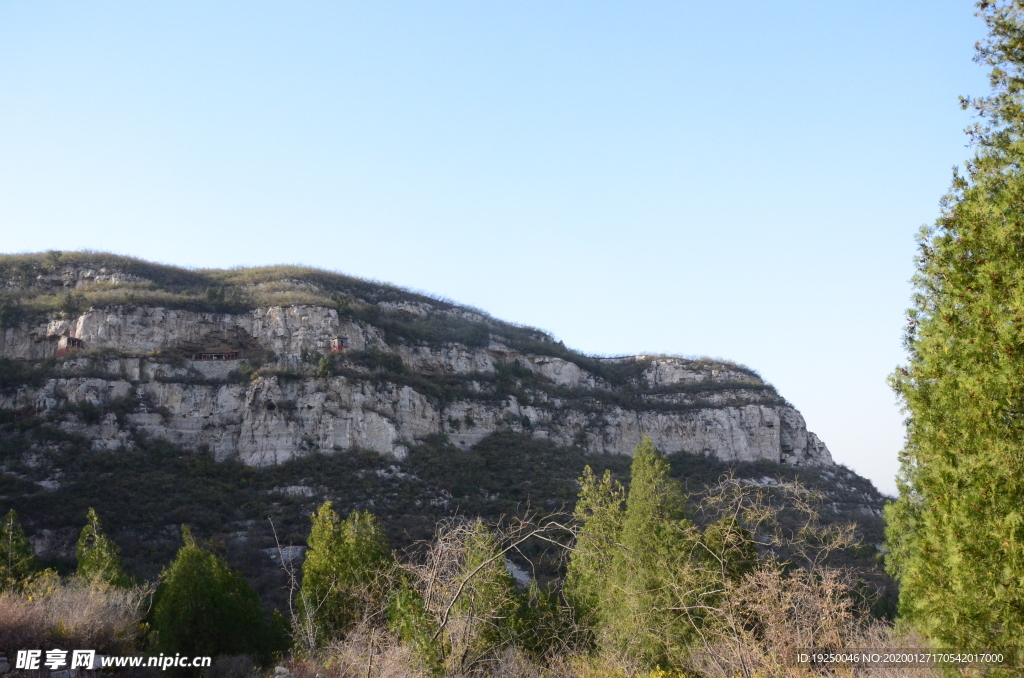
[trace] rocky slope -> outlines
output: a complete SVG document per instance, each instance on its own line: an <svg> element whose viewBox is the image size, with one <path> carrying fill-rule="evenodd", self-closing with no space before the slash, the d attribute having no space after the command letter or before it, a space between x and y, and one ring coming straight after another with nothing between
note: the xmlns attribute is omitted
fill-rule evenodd
<svg viewBox="0 0 1024 678"><path fill-rule="evenodd" d="M422 301L373 305L377 314L430 323L465 323L467 316L488 329L485 340L474 343L390 340L382 328L334 308L313 305L273 306L236 313L199 312L145 305L87 309L3 328L0 338L0 357L46 367L45 380L0 394L0 408L44 415L65 410L63 429L88 436L99 449L131 445L131 432L165 439L189 448L208 447L218 459L236 459L255 466L276 464L311 451L365 449L401 458L415 441L441 433L464 448L499 430L512 430L597 452L629 454L642 435L648 435L662 451L710 455L726 461L768 460L791 464L827 465L833 462L825 445L807 429L802 416L750 370L725 362L652 355L601 359L573 355L536 330L531 351L518 350L499 333L504 324L464 309L450 309ZM125 427L110 419L90 424L72 412L80 403L100 407L115 401L132 401ZM106 276L114 281L128 277L70 265L32 284L51 287L56 276L81 287Z"/></svg>
<svg viewBox="0 0 1024 678"><path fill-rule="evenodd" d="M0 256L0 514L14 507L44 562L71 567L74 541L89 506L95 508L119 544L129 570L151 578L174 555L182 522L216 543L267 597L281 596L274 535L301 551L312 509L330 499L339 511L371 510L382 519L396 547L429 536L437 520L455 514L498 518L523 512L571 510L585 464L628 481L629 454L644 434L672 460L673 473L695 492L729 472L757 485L794 478L822 492L825 519L856 521L869 545L880 543L882 497L868 482L833 462L825 445L807 428L801 415L752 370L726 361L665 356L593 357L574 352L541 331L496 320L482 312L379 283L295 267L194 272L98 253ZM855 557L874 568L874 547Z"/></svg>

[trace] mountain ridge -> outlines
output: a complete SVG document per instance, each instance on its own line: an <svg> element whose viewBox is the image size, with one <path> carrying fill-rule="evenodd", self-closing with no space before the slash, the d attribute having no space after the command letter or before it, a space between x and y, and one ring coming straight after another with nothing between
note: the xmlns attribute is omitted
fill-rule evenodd
<svg viewBox="0 0 1024 678"><path fill-rule="evenodd" d="M151 579L174 554L183 522L227 555L265 598L280 607L282 576L274 561L277 542L301 551L315 506L330 499L340 513L364 509L379 515L396 549L430 537L438 520L461 514L499 522L503 516L571 511L585 465L628 483L629 455L642 434L650 435L689 490L697 494L726 474L763 486L796 480L818 493L825 522L855 522L866 544L881 544L883 496L865 479L834 462L795 409L751 368L721 360L654 355L601 357L574 352L542 331L494 319L479 310L347 276L295 267L197 272L91 252L0 256L0 513L16 508L40 559L63 570L72 567L75 537L88 508L94 507L120 545L128 571ZM851 563L887 587L871 548L850 556ZM538 570L554 577L562 564L541 553Z"/></svg>
<svg viewBox="0 0 1024 678"><path fill-rule="evenodd" d="M335 289L324 289L324 272L312 272L321 282L298 279L293 268L276 269L277 281L265 269L204 272L205 276L235 275L250 279L249 284L174 291L123 267L56 261L48 271L38 259L0 262L7 294L0 357L38 363L53 359L44 388L0 397L0 408L45 413L64 404L99 403L133 397L141 402L128 418L134 428L194 449L208 436L184 420L201 418L227 434L207 442L219 459L236 458L253 465L273 464L310 451L362 448L401 458L414 441L443 434L464 448L506 428L593 451L629 454L644 434L664 451L711 455L727 461L767 460L793 464L831 465L828 449L806 426L801 415L751 369L726 361L647 355L606 358L573 352L542 331L496 320L476 310L332 273ZM108 447L124 444L124 434L69 419L65 424ZM191 272L174 270L175 279L188 278Z"/></svg>

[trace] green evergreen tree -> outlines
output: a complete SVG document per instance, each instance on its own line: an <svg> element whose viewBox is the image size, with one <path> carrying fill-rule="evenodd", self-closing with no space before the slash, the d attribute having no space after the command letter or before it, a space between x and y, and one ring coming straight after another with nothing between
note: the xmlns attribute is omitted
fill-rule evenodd
<svg viewBox="0 0 1024 678"><path fill-rule="evenodd" d="M169 567L162 573L162 582L157 592L152 618L158 649L165 654L204 655L247 654L264 657L277 648L271 647L272 629L261 609L258 597L240 573L231 569L224 560L197 545L189 530L183 526L182 533L184 544Z"/></svg>
<svg viewBox="0 0 1024 678"><path fill-rule="evenodd" d="M34 573L40 569L31 547L18 521L16 512L12 509L4 517L0 523L0 592L15 590Z"/></svg>
<svg viewBox="0 0 1024 678"><path fill-rule="evenodd" d="M700 534L689 520L685 520L685 496L679 483L669 478L669 464L645 435L635 450L620 540L622 546L614 552L606 606L607 640L615 651L639 658L649 664L667 665L670 652L673 648L686 645L693 636L695 613L679 614L680 603L685 604L695 585L688 580L693 572L690 561Z"/></svg>
<svg viewBox="0 0 1024 678"><path fill-rule="evenodd" d="M1024 3L1020 0L982 1L977 5L990 30L988 41L979 44L977 60L991 66L992 95L978 100L963 100L981 114L981 121L969 131L977 151L963 173L957 173L935 226L922 230L913 304L905 339L910 361L891 378L909 413L898 500L886 508L889 571L900 581L900 612L937 643L947 647L991 647L1024 650L1024 284L1024 49Z"/></svg>
<svg viewBox="0 0 1024 678"><path fill-rule="evenodd" d="M565 593L577 616L593 630L593 640L601 651L634 657L651 666L677 666L697 639L710 613L719 604L727 580L736 581L756 566L758 559L751 534L731 518L722 518L702 531L685 517L687 498L678 482L671 478L669 464L645 435L635 450L628 493L606 473L599 481L588 467L580 480L581 490L574 515L580 531L566 572Z"/></svg>
<svg viewBox="0 0 1024 678"><path fill-rule="evenodd" d="M324 502L312 517L312 530L307 542L308 550L303 565L299 604L299 622L312 630L312 641L317 644L343 636L358 618L367 602L380 600L383 593L380 576L393 560L386 539L375 517L371 513L353 512L343 522L332 508L332 502Z"/></svg>
<svg viewBox="0 0 1024 678"><path fill-rule="evenodd" d="M514 580L506 567L502 549L494 535L481 520L476 519L466 539L459 582L463 583L461 593L453 606L451 618L460 621L454 624L450 622L446 637L451 647L447 663L450 673L458 674L470 671L474 665L500 647L514 643L521 629L518 613L521 601L517 593Z"/></svg>
<svg viewBox="0 0 1024 678"><path fill-rule="evenodd" d="M97 581L116 586L126 586L130 583L123 572L117 545L102 532L100 522L95 511L91 507L87 514L87 523L81 531L76 546L76 556L78 563L75 575L88 581Z"/></svg>
<svg viewBox="0 0 1024 678"><path fill-rule="evenodd" d="M389 601L389 627L413 653L420 663L422 668L430 675L437 676L443 675L444 659L442 640L435 638L437 627L436 620L426 611L423 597L404 580L394 591Z"/></svg>
<svg viewBox="0 0 1024 678"><path fill-rule="evenodd" d="M578 527L577 541L572 551L565 579L564 590L567 599L574 609L578 622L586 629L593 629L601 623L601 602L607 592L614 554L619 545L624 516L625 490L618 482L612 479L610 471L606 470L602 478L598 479L588 465L579 481L581 487L574 513L574 519Z"/></svg>

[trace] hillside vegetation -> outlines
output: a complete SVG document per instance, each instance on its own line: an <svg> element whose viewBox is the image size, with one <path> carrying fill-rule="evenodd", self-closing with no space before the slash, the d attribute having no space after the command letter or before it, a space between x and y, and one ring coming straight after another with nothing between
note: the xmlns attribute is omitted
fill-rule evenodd
<svg viewBox="0 0 1024 678"><path fill-rule="evenodd" d="M283 502L259 505L259 488L276 482L257 471L191 459L172 449L148 449L146 461L123 460L124 481L101 493L82 483L66 495L69 529L78 530L82 505L114 497L89 513L73 557L58 570L39 570L14 511L0 527L0 561L21 563L0 585L0 650L70 638L118 653L158 650L169 656L215 656L214 671L254 670L251 663L285 662L285 671L301 676L565 676L728 676L747 666L763 675L816 675L817 668L795 664L798 648L850 644L895 647L908 641L880 620L879 591L865 576L862 533L839 517L826 518L821 498L792 481L754 476L776 470L766 465L731 470L697 458L664 458L644 439L632 459L576 456L523 440L514 459L501 461L487 455L516 447L516 441L495 440L454 462L446 479L430 449L419 450L402 470L374 459L307 458L303 467L271 471L331 485L337 499L362 497L362 509L338 509L338 504L294 491L302 510L292 512ZM147 512L169 510L168 520L200 518L185 506L205 502L218 515L205 525L196 520L160 548L161 575L125 577L139 562L139 544L157 545L160 537L146 532ZM432 512L423 486L414 501L424 538L393 552L394 528L401 526L399 480L412 471L452 489ZM268 562L255 563L265 577L241 576L236 548L259 537L249 513L266 511L272 530L262 541ZM197 537L236 514L251 526L243 539L233 539L235 560L224 558L224 541ZM596 474L588 464L573 483L564 470L586 461L615 467ZM549 497L544 506L512 502L535 493ZM252 584L272 589L261 611ZM519 487L495 503L490 490L507 492L509 483ZM60 625L60 615L74 609L75 625ZM304 555L295 555L295 540L307 545ZM247 654L249 665L227 658ZM183 480L178 497L170 480ZM110 465L97 474L111 480ZM672 479L683 470L687 483Z"/></svg>
<svg viewBox="0 0 1024 678"><path fill-rule="evenodd" d="M5 356L0 356L0 511L16 515L26 570L10 574L0 606L22 621L0 633L2 638L54 638L60 609L77 604L110 623L107 646L220 655L243 654L262 664L290 656L296 674L383 675L628 675L665 669L725 675L744 661L782 672L798 638L830 643L807 619L765 621L783 634L767 645L736 626L746 615L768 615L750 596L782 595L798 616L825 609L837 637L886 639L896 591L880 565L882 497L868 481L832 461L796 411L751 369L727 361L656 356L598 358L575 352L538 330L496 320L479 311L386 285L300 267L192 271L92 251L0 257ZM585 545L596 501L613 521L603 537L613 560L594 564ZM639 460L620 444L642 420L678 450L663 456L646 437ZM668 541L653 560L635 555L651 528ZM632 518L625 499L662 493L644 519ZM384 432L340 443L327 435L346 428ZM211 345L234 351L230 360L204 362L197 354ZM324 348L343 328L356 346L335 351ZM693 656L699 636L716 657L716 668ZM89 338L69 353L55 354L56 338ZM683 603L707 608L699 615L657 612ZM80 546L85 537L105 546L84 561ZM281 451L269 462L244 452L268 446ZM202 600L197 616L176 612L187 599ZM722 570L713 561L726 553L743 557ZM647 638L635 652L624 639L640 632ZM683 433L701 454L678 452ZM110 586L126 592L104 608ZM256 430L264 432L246 449L239 441ZM799 436L803 452L784 457Z"/></svg>
<svg viewBox="0 0 1024 678"><path fill-rule="evenodd" d="M974 107L980 120L968 131L976 152L962 172L956 171L939 219L920 233L914 297L904 338L909 360L891 378L908 411L908 437L902 460L899 500L888 507L889 568L901 583L900 612L938 645L1000 647L1024 657L1024 429L1021 408L1024 397L1024 181L1024 2L978 2L991 34L978 45L977 61L990 66L991 94L976 100L964 99L964 107Z"/></svg>
<svg viewBox="0 0 1024 678"><path fill-rule="evenodd" d="M336 309L340 316L358 319L382 329L388 342L434 345L457 343L472 347L487 345L492 336L518 351L563 358L617 385L626 382L636 369L634 365L593 358L567 348L540 330L495 319L482 311L395 286L309 267L279 266L226 269L186 269L102 252L54 252L0 256L0 327L44 320L54 314L74 314L88 308L152 306L200 312L237 313L273 306L313 305ZM719 360L750 376L752 382L762 383L759 375L748 367ZM93 270L91 278L64 277L65 271ZM428 313L411 313L409 309L426 309ZM95 279L118 274L114 280Z"/></svg>

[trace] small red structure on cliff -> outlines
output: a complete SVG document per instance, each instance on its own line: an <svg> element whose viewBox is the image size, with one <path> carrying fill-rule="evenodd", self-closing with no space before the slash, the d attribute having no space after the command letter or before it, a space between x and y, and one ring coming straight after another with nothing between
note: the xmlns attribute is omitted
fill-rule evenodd
<svg viewBox="0 0 1024 678"><path fill-rule="evenodd" d="M84 348L84 342L80 339L67 336L61 336L58 340L56 355L57 359L65 355L71 350Z"/></svg>

